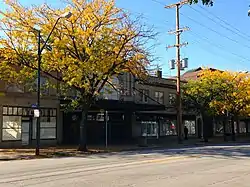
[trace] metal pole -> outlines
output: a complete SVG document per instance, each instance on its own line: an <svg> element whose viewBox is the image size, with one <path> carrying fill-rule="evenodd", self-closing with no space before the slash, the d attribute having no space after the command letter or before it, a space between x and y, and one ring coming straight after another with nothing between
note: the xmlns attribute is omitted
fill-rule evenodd
<svg viewBox="0 0 250 187"><path fill-rule="evenodd" d="M37 81L37 109L39 110L39 114L40 112L40 90L41 74L41 33L42 32L38 31L38 64ZM36 132L36 153L34 153L38 156L40 154L40 113L39 116L37 117Z"/></svg>
<svg viewBox="0 0 250 187"><path fill-rule="evenodd" d="M105 143L106 149L108 146L108 112L106 109L105 116L105 135L106 133L105 138L106 138Z"/></svg>
<svg viewBox="0 0 250 187"><path fill-rule="evenodd" d="M34 29L37 33L38 31L38 62L37 85L37 108L39 111L39 116L37 117L36 132L36 149L35 154L38 156L40 153L40 105L41 83L41 54L44 49L46 46L48 41L56 26L59 21L62 17L59 17L56 21L52 29L44 43L42 47L41 44L41 31L36 29ZM72 15L70 11L68 14L69 15L63 15L63 17L68 18Z"/></svg>
<svg viewBox="0 0 250 187"><path fill-rule="evenodd" d="M182 125L182 115L181 98L181 94L180 77L181 66L180 57L180 35L179 18L179 10L180 6L178 3L176 6L176 41L176 54L177 76L177 118L178 136L178 142L181 143L182 143L183 130Z"/></svg>

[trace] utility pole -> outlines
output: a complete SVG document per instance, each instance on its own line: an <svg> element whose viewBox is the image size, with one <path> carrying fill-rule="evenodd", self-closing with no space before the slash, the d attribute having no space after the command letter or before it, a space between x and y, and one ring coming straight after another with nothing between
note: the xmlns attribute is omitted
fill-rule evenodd
<svg viewBox="0 0 250 187"><path fill-rule="evenodd" d="M188 28L180 28L179 11L182 5L183 5L189 2L187 1L180 1L182 2L177 2L177 3L166 6L165 8L176 8L176 29L173 31L169 31L169 34L175 34L176 36L176 44L172 46L168 46L168 48L176 47L176 61L175 61L177 68L177 79L176 83L177 87L176 100L177 120L177 127L178 139L178 143L182 143L183 141L183 131L184 129L182 123L182 112L181 93L181 88L180 81L181 83L180 77L181 79L180 74L181 70L185 68L181 62L180 53L180 47L187 45L187 43L180 43L180 34L184 31L190 29Z"/></svg>

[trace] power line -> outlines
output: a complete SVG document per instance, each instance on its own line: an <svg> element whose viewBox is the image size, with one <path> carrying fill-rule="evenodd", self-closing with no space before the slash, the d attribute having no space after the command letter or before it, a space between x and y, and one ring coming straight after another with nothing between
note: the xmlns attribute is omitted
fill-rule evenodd
<svg viewBox="0 0 250 187"><path fill-rule="evenodd" d="M189 16L186 15L182 13L179 13L186 18L187 18L199 25L219 35L222 37L223 37L236 43L250 49L250 46L243 44L242 44L238 41L231 38L223 34L222 34L219 32L211 28L210 28L203 24L197 21Z"/></svg>
<svg viewBox="0 0 250 187"><path fill-rule="evenodd" d="M210 50L206 48L205 48L202 46L200 41L198 40L191 39L191 41L189 38L190 42L190 46L193 43L197 43L195 44L199 45L199 49L201 49L207 53L209 53L214 56L217 57L218 57L224 60L228 60L226 61L229 62L231 61L232 63L230 63L235 65L235 61L233 62L230 60L233 60L227 56L221 55L223 54L218 53L218 51L214 50ZM241 64L242 67L246 68L246 66L244 62L245 62L247 61L239 60L241 61L237 61L237 63ZM189 32L189 34L190 34L194 36L197 36L194 34ZM232 55L230 52L226 51L227 52L231 54ZM209 45L212 46L214 45ZM209 42L208 44L210 44Z"/></svg>
<svg viewBox="0 0 250 187"><path fill-rule="evenodd" d="M237 35L240 33L241 33L242 37L244 37L246 39L247 37L249 41L250 40L250 36L241 32L241 31L229 23L222 19L206 9L200 5L197 5L201 8L213 16L221 21L225 24L233 28L234 29L238 32ZM205 15L201 12L195 9L189 5L190 8L200 13L201 14L202 14L207 17L214 22L216 22L213 19ZM152 0L152 1L164 6L165 6L165 4L157 0ZM223 27L224 27L229 30L232 30L229 28L227 28L226 27L221 25ZM234 32L236 31L231 31Z"/></svg>
<svg viewBox="0 0 250 187"><path fill-rule="evenodd" d="M236 57L241 59L241 62L250 62L250 59L243 56L237 54L233 52L231 52L224 48L224 46L217 44L214 43L209 40L210 39L204 36L200 36L198 33L191 31L188 33L190 34L197 38L198 37L210 44L210 45L218 48Z"/></svg>
<svg viewBox="0 0 250 187"><path fill-rule="evenodd" d="M199 37L202 39L212 46L216 47L221 50L226 52L242 60L239 61L244 63L245 61L249 62L250 60L250 59L247 58L243 56L237 54L233 52L228 51L224 46L211 42L209 38L205 37ZM227 38L227 39L232 41L240 45L241 45L239 42L218 32L215 30L209 28L203 24L195 20L190 17L183 14L184 13L179 13L182 15L188 18L198 24L210 30L223 37ZM236 28L235 28L229 24L225 21L218 17L219 16L213 15L217 18L226 24L232 27L237 31L241 33L241 31ZM157 0L152 0L152 1L164 6L165 6L165 4ZM193 31L189 33L197 38L198 34L197 33L193 34L194 33ZM214 53L208 50L204 49L202 50L204 50L214 55ZM250 47L246 45L242 45L244 46L248 48L250 48ZM219 56L222 58L224 58L221 55ZM250 38L250 36L246 35L246 36ZM198 42L194 42L198 44L200 43ZM203 7L201 8L205 10L207 10L203 8ZM200 4L199 6L201 7ZM209 12L208 10L207 12ZM245 67L245 64L244 65Z"/></svg>
<svg viewBox="0 0 250 187"><path fill-rule="evenodd" d="M217 34L217 35L221 35L220 36L225 38L233 42L239 44L237 45L241 45L245 47L250 49L250 46L245 44L240 43L240 42L225 35L215 30L210 28L203 24L197 21L189 16L185 15L184 14L180 12L181 15L189 19L199 25ZM157 0L152 0L152 1L157 3L161 5L164 5L165 7L165 4Z"/></svg>
<svg viewBox="0 0 250 187"><path fill-rule="evenodd" d="M225 26L218 22L213 19L202 12L194 8L189 5L189 8L197 12L201 15L208 18L209 19L213 22L220 25L222 27L229 31L230 31L235 34L242 38L247 40L250 41L250 39L240 32L239 31L237 32L230 28ZM227 22L225 22L222 20L225 24Z"/></svg>
<svg viewBox="0 0 250 187"><path fill-rule="evenodd" d="M166 27L166 23L165 25L164 22L172 25L175 25L175 23L170 23L170 22L165 20L161 20L157 18L155 18L151 16L147 15L143 13L138 12L127 8L124 8L124 9L133 14L137 14L138 16L142 16L142 18L144 18L149 21L151 20L152 21L154 20L158 22L151 25L156 29L165 30L166 30L168 29L164 27ZM168 25L167 27L169 27Z"/></svg>
<svg viewBox="0 0 250 187"><path fill-rule="evenodd" d="M241 31L237 28L232 25L228 22L224 20L218 16L214 14L210 11L209 11L200 5L198 5L199 7L205 11L213 16L221 21L226 25L227 25L235 30L240 33L244 36L248 37L249 39L250 37L250 36L245 33L241 33L243 32Z"/></svg>
<svg viewBox="0 0 250 187"><path fill-rule="evenodd" d="M210 39L204 36L203 37L199 35L199 34L192 31L192 32L196 34L191 34L196 37L197 37L197 36L213 46L217 46L216 47L225 51L239 58L244 59L244 61L250 61L250 59L245 57L229 51L226 49L225 48L225 47L219 44L216 44L212 42L211 41Z"/></svg>
<svg viewBox="0 0 250 187"><path fill-rule="evenodd" d="M157 0L152 0L152 1L164 6L165 6L165 4Z"/></svg>
<svg viewBox="0 0 250 187"><path fill-rule="evenodd" d="M199 45L199 49L201 49L206 52L212 54L214 56L219 57L223 59L229 59L227 60L231 59L227 57L226 58L220 54L218 52L217 55L214 51L208 50L206 47L206 49L202 47L201 46L199 41L198 40L194 40L192 39L190 43L191 45L191 43L195 43ZM246 66L242 64L244 67Z"/></svg>

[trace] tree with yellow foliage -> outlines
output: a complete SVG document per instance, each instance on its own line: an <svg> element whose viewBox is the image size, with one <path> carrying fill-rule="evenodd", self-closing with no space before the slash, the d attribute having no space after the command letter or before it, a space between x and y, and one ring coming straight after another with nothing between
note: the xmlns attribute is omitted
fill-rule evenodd
<svg viewBox="0 0 250 187"><path fill-rule="evenodd" d="M231 118L232 139L235 140L235 136L234 123L236 119L238 123L238 117L246 117L250 116L250 79L249 74L245 73L237 73L229 72L225 71L227 72L222 72L218 74L214 73L213 77L221 80L221 90L220 94L217 95L216 99L211 101L210 104L210 108L218 115L223 115L227 113Z"/></svg>
<svg viewBox="0 0 250 187"><path fill-rule="evenodd" d="M188 82L184 87L184 101L186 101L186 105L193 105L199 109L203 114L206 113L211 115L215 115L219 116L227 114L230 114L232 123L232 134L234 139L234 122L235 118L242 117L250 116L250 79L249 74L245 73L241 73L224 71L212 71L207 69L202 71L197 80Z"/></svg>
<svg viewBox="0 0 250 187"><path fill-rule="evenodd" d="M12 0L4 0L8 8L2 13L1 24L1 29L6 35L0 39L0 78L6 81L21 84L25 84L27 80L31 80L36 78L37 66L37 28L41 31L41 35L45 38L48 36L59 16L66 12L70 11L73 15L67 20L60 19L47 44L53 49L51 51L45 50L42 55L41 68L42 74L52 78L68 88L76 90L77 94L73 102L78 106L80 106L82 111L82 119L80 127L80 150L87 150L86 143L86 116L89 109L96 98L106 83L108 83L113 76L116 76L123 72L128 72L132 73L136 76L140 76L146 73L145 67L150 63L150 55L149 50L146 45L155 35L152 31L144 26L139 18L132 19L130 14L121 9L116 7L114 0L68 0L64 9L55 9L47 5L39 6L25 7L16 1Z"/></svg>
<svg viewBox="0 0 250 187"><path fill-rule="evenodd" d="M220 92L220 90L218 86L220 86L220 80L218 79L213 79L211 75L215 72L213 72L209 70L205 70L199 75L200 77L196 80L191 80L187 83L183 85L183 91L182 89L183 95L183 105L184 107L189 109L191 108L196 110L197 114L202 116L202 120L206 115L210 115L212 112L210 109L210 103L217 97ZM208 139L207 128L208 127L203 125L203 137L206 142ZM204 120L203 123L204 125Z"/></svg>

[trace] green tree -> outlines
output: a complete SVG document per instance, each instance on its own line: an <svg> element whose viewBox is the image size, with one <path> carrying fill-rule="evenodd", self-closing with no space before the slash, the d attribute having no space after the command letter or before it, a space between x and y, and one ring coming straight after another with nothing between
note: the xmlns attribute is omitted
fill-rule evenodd
<svg viewBox="0 0 250 187"><path fill-rule="evenodd" d="M195 4L199 2L202 2L204 5L213 6L213 0L189 0L190 4L194 4L193 3Z"/></svg>
<svg viewBox="0 0 250 187"><path fill-rule="evenodd" d="M113 77L118 75L123 72L130 72L137 76L143 76L146 72L145 67L150 63L150 56L149 49L145 46L155 35L152 31L144 26L139 18L133 18L126 12L116 7L114 0L95 0L91 1L85 0L70 0L66 2L66 7L61 9L55 9L47 5L26 7L13 0L6 0L5 2L8 7L2 14L1 23L1 29L5 32L5 37L0 38L0 55L1 60L0 69L0 78L5 81L12 82L19 84L24 84L29 80L36 78L37 62L37 31L33 27L38 26L44 39L48 36L54 24L60 15L69 11L74 15L68 20L60 19L47 44L52 47L52 51L45 51L42 55L42 74L43 74L59 82L65 87L75 90L76 94L72 103L75 107L79 107L82 111L82 118L80 126L80 143L79 150L87 151L86 138L86 117L89 109L104 87Z"/></svg>

